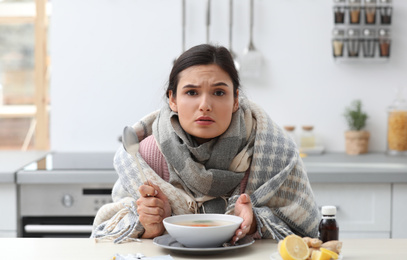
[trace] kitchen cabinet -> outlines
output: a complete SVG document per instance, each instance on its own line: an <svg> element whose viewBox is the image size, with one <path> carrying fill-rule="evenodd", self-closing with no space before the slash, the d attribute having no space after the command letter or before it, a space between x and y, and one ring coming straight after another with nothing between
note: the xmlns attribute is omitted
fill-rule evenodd
<svg viewBox="0 0 407 260"><path fill-rule="evenodd" d="M392 195L391 188L391 184L361 184L339 183L330 183L320 184L311 184L319 207L326 205L333 205L337 207L337 219L340 230L340 239L345 238L391 238L391 199Z"/></svg>
<svg viewBox="0 0 407 260"><path fill-rule="evenodd" d="M16 185L13 183L0 183L0 204L1 208L0 221L0 237L17 237L17 196Z"/></svg>
<svg viewBox="0 0 407 260"><path fill-rule="evenodd" d="M393 208L392 215L392 238L407 238L407 222L406 218L407 214L407 209L406 205L407 199L407 183L402 184L393 184L393 197L392 210Z"/></svg>

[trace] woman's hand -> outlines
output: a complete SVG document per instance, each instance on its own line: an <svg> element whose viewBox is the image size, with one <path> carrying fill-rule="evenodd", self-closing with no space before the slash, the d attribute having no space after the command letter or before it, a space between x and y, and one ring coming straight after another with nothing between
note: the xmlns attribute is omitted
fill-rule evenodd
<svg viewBox="0 0 407 260"><path fill-rule="evenodd" d="M161 191L159 187L155 185L150 186L148 185L143 185L138 188L141 196L137 201L137 211L139 215L139 220L143 226L145 230L144 235L143 233L142 238L153 238L163 234L165 230L163 223L163 219L171 215L171 208L168 199L165 194Z"/></svg>
<svg viewBox="0 0 407 260"><path fill-rule="evenodd" d="M248 195L244 193L240 195L240 196L236 202L235 207L235 215L243 218L243 221L239 228L240 229L237 229L233 238L232 239L232 243L235 243L242 238L249 234L249 235L255 233L257 229L257 223L255 218L253 214L252 205L249 195Z"/></svg>

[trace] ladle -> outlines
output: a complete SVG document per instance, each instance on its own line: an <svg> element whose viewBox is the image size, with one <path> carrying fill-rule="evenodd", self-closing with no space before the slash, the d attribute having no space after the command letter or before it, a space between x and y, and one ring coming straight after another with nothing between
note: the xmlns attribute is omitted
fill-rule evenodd
<svg viewBox="0 0 407 260"><path fill-rule="evenodd" d="M141 175L141 178L143 183L147 183L151 186L150 182L148 180L145 175L143 171L140 163L138 159L137 155L139 148L139 143L137 135L133 127L129 126L126 126L123 131L123 146L127 153L133 156L136 162L139 171Z"/></svg>
<svg viewBox="0 0 407 260"><path fill-rule="evenodd" d="M241 73L243 77L252 78L257 78L260 76L262 63L262 56L260 52L255 48L253 42L254 10L254 0L250 0L250 39L248 48L245 50L241 60Z"/></svg>

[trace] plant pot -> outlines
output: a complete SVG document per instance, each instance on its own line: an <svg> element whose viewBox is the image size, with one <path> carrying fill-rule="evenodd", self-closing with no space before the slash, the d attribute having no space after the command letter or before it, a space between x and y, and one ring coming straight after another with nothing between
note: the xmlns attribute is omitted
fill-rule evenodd
<svg viewBox="0 0 407 260"><path fill-rule="evenodd" d="M347 131L345 132L346 146L346 153L350 155L354 155L363 154L368 152L368 148L370 133L367 131Z"/></svg>

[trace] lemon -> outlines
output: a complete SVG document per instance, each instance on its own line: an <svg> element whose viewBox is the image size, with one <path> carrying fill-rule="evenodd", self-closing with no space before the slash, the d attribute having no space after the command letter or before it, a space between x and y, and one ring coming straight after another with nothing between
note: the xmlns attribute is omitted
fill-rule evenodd
<svg viewBox="0 0 407 260"><path fill-rule="evenodd" d="M323 260L338 259L338 255L334 252L330 250L324 248L320 248L320 251L318 250L313 251L311 256L311 260Z"/></svg>
<svg viewBox="0 0 407 260"><path fill-rule="evenodd" d="M288 235L283 241L279 249L279 252L283 260L304 260L308 258L309 254L309 248L307 245L300 236L294 235Z"/></svg>
<svg viewBox="0 0 407 260"><path fill-rule="evenodd" d="M332 251L325 248L320 248L320 251L324 254L331 256L329 257L335 260L338 259L339 255L338 257L338 254Z"/></svg>

